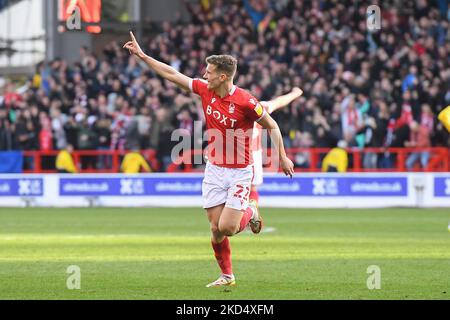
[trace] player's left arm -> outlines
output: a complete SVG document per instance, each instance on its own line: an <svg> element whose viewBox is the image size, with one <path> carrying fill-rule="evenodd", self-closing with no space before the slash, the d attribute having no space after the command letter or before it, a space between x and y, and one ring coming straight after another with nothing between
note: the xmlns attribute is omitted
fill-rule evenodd
<svg viewBox="0 0 450 320"><path fill-rule="evenodd" d="M279 156L280 166L287 177L288 176L292 177L294 173L294 166L292 161L287 157L282 138L281 132L277 123L270 115L267 111L258 121L258 122L263 128L268 130L272 141Z"/></svg>
<svg viewBox="0 0 450 320"><path fill-rule="evenodd" d="M293 101L303 95L303 90L297 87L294 87L288 94L282 95L273 99L269 101L261 102L266 108L266 109L269 114L288 105Z"/></svg>

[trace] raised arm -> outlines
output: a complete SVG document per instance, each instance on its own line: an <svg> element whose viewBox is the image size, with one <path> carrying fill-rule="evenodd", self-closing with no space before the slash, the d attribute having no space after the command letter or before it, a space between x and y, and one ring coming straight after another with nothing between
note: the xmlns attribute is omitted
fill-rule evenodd
<svg viewBox="0 0 450 320"><path fill-rule="evenodd" d="M123 47L140 59L159 75L165 79L174 83L185 90L189 90L189 84L192 79L181 73L172 67L153 58L145 54L139 45L133 33L130 30L131 41L128 41Z"/></svg>
<svg viewBox="0 0 450 320"><path fill-rule="evenodd" d="M287 157L284 146L282 137L281 132L278 125L274 119L267 113L257 122L263 127L268 130L271 138L271 140L274 144L279 156L280 166L287 177L288 176L292 177L294 173L294 166L292 161Z"/></svg>
<svg viewBox="0 0 450 320"><path fill-rule="evenodd" d="M303 90L297 87L296 87L292 89L290 93L280 96L272 100L265 102L265 104L267 107L267 111L269 114L277 110L286 106L299 97L303 94Z"/></svg>

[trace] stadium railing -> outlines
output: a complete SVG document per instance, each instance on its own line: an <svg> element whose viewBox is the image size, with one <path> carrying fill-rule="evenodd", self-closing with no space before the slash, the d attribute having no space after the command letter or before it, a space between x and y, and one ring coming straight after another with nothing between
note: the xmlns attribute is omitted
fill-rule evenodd
<svg viewBox="0 0 450 320"><path fill-rule="evenodd" d="M80 173L116 173L120 172L120 167L123 157L132 150L77 150L72 153L73 160ZM37 150L35 151L23 151L24 163L25 168L22 172L27 173L55 173L58 171L54 168L56 157L59 152L58 150L44 151ZM149 163L149 164L153 170L159 170L159 163L156 156L156 150L149 149L139 151ZM96 163L96 165L82 169L83 160L87 160L87 158L94 158L94 161L85 161L89 164ZM100 162L102 167L97 166Z"/></svg>
<svg viewBox="0 0 450 320"><path fill-rule="evenodd" d="M347 148L348 158L348 172L403 172L407 171L424 172L448 172L450 167L450 149L443 147L433 147L431 148ZM75 150L72 155L75 163L81 173L115 173L120 172L120 165L124 155L131 151L125 150ZM286 148L287 155L294 161L296 172L320 172L322 159L332 149L326 148ZM56 157L59 151L24 151L24 173L55 173L54 165ZM193 165L192 160L195 155L202 155L202 150L193 150L183 155L167 167L167 172L203 172L203 166ZM406 168L406 162L411 153L429 152L430 156L426 167L422 168L418 159L412 169ZM159 171L160 165L157 155L156 150L149 149L139 151L149 163L153 171ZM264 167L269 171L279 171L269 161L271 152L269 148L264 154L263 159ZM82 167L82 163L92 165L88 167ZM366 162L372 162L369 167Z"/></svg>
<svg viewBox="0 0 450 320"><path fill-rule="evenodd" d="M450 149L443 147L431 147L429 148L347 148L348 160L348 172L403 172L407 171L420 172L448 172L450 167ZM329 148L287 148L286 152L290 159L294 161L296 172L318 172L322 171L322 160L331 149ZM201 172L204 168L197 168L191 164L193 155L201 154L201 150L194 150L189 153L183 155L167 168L167 172ZM406 162L409 156L413 153L421 153L426 151L430 154L427 166L422 169L418 159L411 169L406 168ZM270 161L271 149L263 151L263 163L266 171L279 171L279 168L274 166ZM375 167L365 166L365 157L375 157Z"/></svg>
<svg viewBox="0 0 450 320"><path fill-rule="evenodd" d="M403 172L407 171L428 172L445 172L449 171L450 153L448 148L440 147L434 147L432 148L366 148L362 149L358 148L347 148L348 158L348 167L347 171L352 172ZM298 154L304 155L305 158L310 160L308 165L304 168L300 168L299 171L304 171L317 172L322 170L321 165L322 160L331 149L317 148L294 148L285 150L291 159L295 159ZM406 163L409 156L413 153L424 153L429 152L429 158L426 168L421 168L419 159L415 162L414 166L410 169L406 167ZM366 158L374 157L374 166L366 165ZM367 162L371 162L369 159Z"/></svg>

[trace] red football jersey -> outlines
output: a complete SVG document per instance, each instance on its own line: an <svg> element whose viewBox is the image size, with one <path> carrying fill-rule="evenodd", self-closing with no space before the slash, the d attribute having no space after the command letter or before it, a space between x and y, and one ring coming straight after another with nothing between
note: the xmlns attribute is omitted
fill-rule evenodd
<svg viewBox="0 0 450 320"><path fill-rule="evenodd" d="M253 163L252 156L251 144L254 122L259 120L265 115L265 111L256 98L246 91L236 86L233 87L229 94L222 98L215 94L214 90L208 90L206 81L199 79L193 79L190 83L190 90L201 97L203 109L205 116L208 141L207 155L208 161L215 165L231 168L243 168Z"/></svg>

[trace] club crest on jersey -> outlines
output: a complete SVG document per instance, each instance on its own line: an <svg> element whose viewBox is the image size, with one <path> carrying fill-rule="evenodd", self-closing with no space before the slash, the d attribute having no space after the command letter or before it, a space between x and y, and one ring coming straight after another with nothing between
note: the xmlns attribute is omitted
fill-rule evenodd
<svg viewBox="0 0 450 320"><path fill-rule="evenodd" d="M235 105L232 103L230 103L229 108L229 112L230 114L234 113L235 109Z"/></svg>
<svg viewBox="0 0 450 320"><path fill-rule="evenodd" d="M249 101L251 104L256 105L256 102L252 97Z"/></svg>

